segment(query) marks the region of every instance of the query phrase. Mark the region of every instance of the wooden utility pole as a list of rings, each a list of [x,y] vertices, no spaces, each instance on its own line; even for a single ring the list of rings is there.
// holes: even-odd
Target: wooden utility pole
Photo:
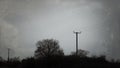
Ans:
[[[10,59],[9,60],[10,55],[9,57],[10,53],[10,48],[8,48],[8,63]]]
[[[73,31],[76,35],[76,55],[78,55],[78,34],[82,33],[81,32],[77,32]]]

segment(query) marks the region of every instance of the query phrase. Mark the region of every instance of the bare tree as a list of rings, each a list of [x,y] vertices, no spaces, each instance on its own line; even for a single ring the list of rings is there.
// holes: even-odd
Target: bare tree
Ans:
[[[79,48],[77,55],[78,56],[83,57],[87,57],[87,54],[90,52],[80,49]],[[76,52],[71,52],[71,55],[76,55]]]
[[[63,50],[61,49],[57,40],[49,39],[45,39],[41,41],[38,41],[36,45],[37,46],[37,50],[35,52],[35,56],[36,58],[43,57],[56,56],[56,55],[59,56],[64,55]]]
[[[0,57],[0,61],[3,61],[3,59],[4,58]]]

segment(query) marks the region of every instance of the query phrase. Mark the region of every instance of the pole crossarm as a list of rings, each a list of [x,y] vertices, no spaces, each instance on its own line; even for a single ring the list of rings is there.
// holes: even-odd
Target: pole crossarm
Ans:
[[[83,32],[79,31],[80,32],[73,31],[73,33],[77,34],[81,34]]]

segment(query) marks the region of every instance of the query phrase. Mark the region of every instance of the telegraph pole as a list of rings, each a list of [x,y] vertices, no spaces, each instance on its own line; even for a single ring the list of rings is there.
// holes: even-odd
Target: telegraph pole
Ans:
[[[76,55],[78,55],[78,34],[82,33],[80,32],[76,32],[74,31],[72,32],[76,34]]]
[[[8,61],[9,63],[9,58],[10,52],[10,48],[8,48]]]

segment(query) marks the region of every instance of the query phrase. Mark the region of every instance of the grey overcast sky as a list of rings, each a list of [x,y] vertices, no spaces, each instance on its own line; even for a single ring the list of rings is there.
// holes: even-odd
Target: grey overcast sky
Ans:
[[[78,31],[82,31],[82,32],[79,36],[79,49],[89,50],[91,55],[95,55],[106,54],[108,58],[111,58],[120,59],[120,29],[120,1],[118,0],[0,0],[0,56],[1,56],[5,58],[7,57],[7,48],[11,48],[11,57],[19,56],[22,58],[28,57],[29,56],[33,56],[36,48],[36,42],[39,40],[50,38],[51,40],[51,38],[59,40],[60,45],[63,49],[65,53],[66,54],[70,54],[71,51],[75,51],[75,34],[73,34],[73,30]]]

